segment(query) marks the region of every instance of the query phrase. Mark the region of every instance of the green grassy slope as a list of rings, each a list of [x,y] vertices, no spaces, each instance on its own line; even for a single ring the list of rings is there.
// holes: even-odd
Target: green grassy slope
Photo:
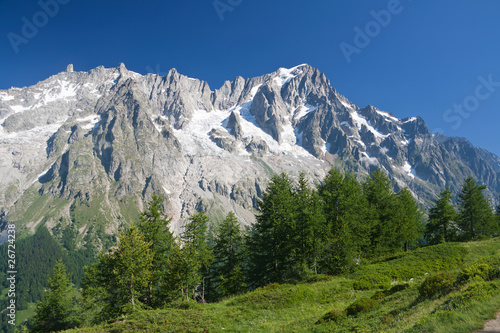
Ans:
[[[307,283],[292,285],[271,284],[263,288],[213,304],[181,303],[161,310],[139,311],[110,323],[73,330],[70,332],[132,332],[136,331],[153,332],[471,332],[482,327],[487,319],[492,318],[500,306],[500,281],[499,277],[500,251],[500,238],[479,242],[446,244],[424,248],[392,258],[382,258],[364,265],[352,274],[337,277],[319,276]],[[419,296],[419,287],[426,278],[441,272],[449,272],[455,280],[458,273],[476,263],[487,263],[492,269],[492,274],[485,279],[477,277],[454,287],[451,292],[424,298]],[[344,312],[355,301],[364,311],[354,314]],[[377,277],[381,280],[379,284],[374,281]],[[379,288],[385,283],[385,288]]]

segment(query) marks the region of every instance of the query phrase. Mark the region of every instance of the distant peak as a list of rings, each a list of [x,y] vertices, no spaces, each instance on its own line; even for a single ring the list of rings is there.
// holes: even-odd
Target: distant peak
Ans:
[[[118,67],[119,71],[122,72],[127,71],[127,70],[124,63],[122,62],[121,62]]]

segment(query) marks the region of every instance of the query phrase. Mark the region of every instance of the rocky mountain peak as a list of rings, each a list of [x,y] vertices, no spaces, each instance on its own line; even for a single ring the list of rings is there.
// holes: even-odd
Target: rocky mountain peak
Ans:
[[[489,187],[492,197],[500,191],[500,158],[465,141],[431,134],[422,118],[416,117],[400,119],[371,105],[360,108],[336,91],[322,72],[306,64],[247,79],[238,76],[212,92],[207,82],[185,76],[172,69],[163,77],[154,74],[142,75],[128,70],[121,64],[116,68],[98,67],[87,72],[74,72],[69,69],[33,86],[0,91],[0,205],[9,219],[18,221],[30,229],[42,222],[53,228],[61,220],[68,224],[77,217],[87,219],[79,229],[80,238],[96,229],[90,226],[103,220],[105,233],[112,234],[133,215],[131,207],[141,207],[155,193],[166,197],[165,212],[174,218],[174,229],[178,230],[187,216],[199,210],[205,210],[218,219],[232,209],[244,223],[251,223],[257,202],[270,176],[283,171],[296,175],[304,170],[313,181],[319,181],[332,166],[363,177],[378,167],[387,172],[398,187],[408,186],[423,205],[427,205],[445,185],[458,192],[462,180],[471,174]],[[52,207],[31,215],[24,213],[33,205]],[[87,217],[84,206],[95,212],[95,216]]]

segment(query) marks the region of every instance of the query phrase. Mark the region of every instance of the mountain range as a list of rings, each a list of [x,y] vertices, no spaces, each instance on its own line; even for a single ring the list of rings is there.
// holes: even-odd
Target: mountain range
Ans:
[[[321,181],[331,167],[352,172],[360,179],[379,167],[388,174],[398,189],[408,187],[423,207],[429,207],[438,193],[448,185],[456,193],[469,174],[488,187],[487,195],[495,202],[500,191],[500,157],[473,145],[466,139],[430,133],[422,117],[400,118],[370,105],[360,108],[337,92],[322,72],[306,64],[247,79],[239,77],[212,91],[207,82],[185,76],[172,69],[164,76],[152,74],[142,75],[128,70],[122,63],[115,68],[98,67],[87,72],[74,72],[72,64],[64,71],[29,87],[0,90],[0,213],[3,223],[14,220],[20,232],[32,231],[44,223],[54,234],[72,227],[80,245],[92,238],[100,242],[130,223],[154,194],[164,196],[164,212],[173,219],[172,230],[179,232],[184,220],[196,211],[205,210],[215,221],[233,210],[242,223],[252,224],[259,199],[270,177],[276,173],[285,172],[296,175],[303,170],[312,182]]]

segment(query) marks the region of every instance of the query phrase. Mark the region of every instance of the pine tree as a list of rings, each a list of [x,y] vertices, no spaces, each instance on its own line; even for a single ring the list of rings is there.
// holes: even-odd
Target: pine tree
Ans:
[[[37,303],[35,313],[36,311],[32,332],[48,332],[64,330],[74,326],[70,319],[70,316],[72,301],[71,295],[72,287],[64,265],[60,259],[55,265],[52,273],[48,281],[48,286],[44,293],[42,302]]]
[[[482,191],[486,189],[486,185],[479,185],[473,177],[469,176],[464,182],[463,186],[458,198],[459,210],[459,225],[462,231],[462,240],[471,240],[476,239],[480,236],[490,236],[496,233],[496,225],[494,221],[494,214],[489,202],[484,196]]]
[[[301,173],[299,177],[298,185],[295,191],[296,213],[296,239],[298,251],[297,252],[297,262],[301,263],[304,271],[312,269],[316,275],[318,272],[318,261],[322,255],[327,231],[325,218],[323,212],[323,202],[317,192],[311,189],[306,178],[305,173]]]
[[[367,202],[363,194],[362,188],[358,181],[350,174],[344,175],[332,168],[318,189],[321,197],[324,203],[324,213],[326,221],[328,233],[328,237],[326,241],[326,255],[321,264],[328,269],[326,272],[336,274],[340,273],[353,267],[360,259],[364,251],[368,250],[371,226],[367,222]]]
[[[295,211],[295,201],[292,182],[285,173],[272,177],[270,182],[259,203],[259,213],[256,217],[256,221],[250,234],[248,244],[250,248],[252,265],[251,280],[255,286],[265,285],[272,282],[283,282],[288,279],[296,279],[297,265],[293,260],[295,255],[296,245],[294,241],[296,237],[295,222],[296,224]]]
[[[214,263],[209,273],[213,276],[213,288],[215,295],[211,298],[216,299],[220,299],[227,296],[237,294],[247,290],[247,288],[242,270],[244,245],[243,234],[238,221],[233,212],[230,212],[217,228],[214,239]]]
[[[149,285],[152,276],[153,254],[150,249],[151,243],[146,242],[143,236],[133,224],[129,230],[120,233],[118,246],[110,249],[105,254],[100,254],[98,262],[86,270],[83,285],[83,292],[84,300],[91,322],[98,322],[116,317],[124,313],[131,312],[142,306],[138,298],[146,298],[144,291]]]
[[[373,255],[378,255],[386,253],[390,253],[398,250],[400,245],[399,241],[394,232],[395,226],[394,212],[396,208],[396,199],[393,190],[393,185],[390,179],[378,168],[368,177],[363,185],[363,190],[369,205],[369,213],[372,227],[371,242],[371,250]]]
[[[166,281],[169,268],[167,264],[169,255],[171,255],[174,244],[174,235],[169,231],[169,226],[171,219],[164,218],[161,214],[161,208],[163,199],[157,195],[153,195],[148,207],[140,216],[140,220],[138,227],[142,234],[144,235],[145,241],[151,244],[150,249],[153,255],[152,277],[148,289],[147,303],[151,306],[161,306],[165,300],[169,300],[169,288],[165,286],[169,283]]]
[[[207,272],[213,260],[213,254],[206,241],[208,217],[202,211],[190,217],[187,224],[185,225],[183,234],[181,236],[182,244],[182,248],[177,254],[177,266],[183,274],[180,277],[180,287],[184,298],[189,301],[191,295],[192,299],[196,299],[196,289],[199,284],[203,282],[203,279]],[[204,294],[201,299],[204,300]]]
[[[458,216],[455,208],[452,204],[452,192],[448,186],[445,190],[440,193],[437,200],[434,205],[430,210],[429,217],[429,221],[426,227],[426,237],[431,245],[447,242],[454,241],[456,237],[456,226],[455,226]]]
[[[114,262],[113,273],[117,287],[122,291],[125,303],[124,309],[127,313],[131,309],[136,311],[136,302],[145,287],[147,287],[151,279],[152,273],[153,258],[154,254],[150,251],[151,243],[145,241],[143,236],[134,225],[126,232],[121,233],[120,240],[117,251],[112,254]]]
[[[417,202],[413,197],[408,188],[404,188],[396,195],[397,205],[395,213],[395,228],[394,233],[396,233],[400,244],[399,246],[401,250],[403,247],[405,251],[408,251],[410,246],[412,245],[421,237],[423,229],[423,214]]]

